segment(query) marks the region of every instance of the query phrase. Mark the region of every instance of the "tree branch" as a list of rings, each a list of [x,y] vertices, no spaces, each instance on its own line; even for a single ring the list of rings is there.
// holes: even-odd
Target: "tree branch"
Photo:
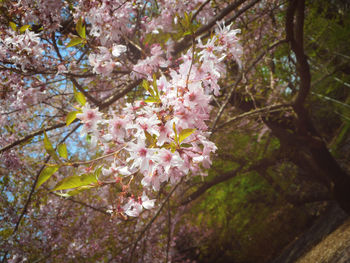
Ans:
[[[241,172],[245,172],[245,173],[253,170],[264,169],[276,163],[276,162],[281,156],[280,151],[276,150],[268,157],[262,159],[244,169],[245,163],[242,164],[236,169],[220,175],[215,177],[214,179],[208,182],[206,182],[193,193],[191,194],[187,197],[183,199],[180,203],[181,206],[186,205],[199,197],[212,187],[218,184],[226,181],[231,179],[236,176]]]
[[[79,91],[83,93],[85,97],[86,97],[97,106],[100,105],[100,102],[92,96],[87,92],[84,89],[78,82],[74,77],[70,77],[70,79],[74,85],[75,86],[76,86]]]
[[[304,115],[304,103],[306,98],[309,93],[311,84],[311,77],[309,65],[307,59],[307,57],[304,53],[303,34],[304,18],[305,0],[292,0],[287,10],[286,23],[286,37],[290,44],[292,50],[295,54],[297,63],[297,71],[300,78],[300,82],[299,91],[294,103],[294,108],[296,112],[300,115]],[[296,22],[294,25],[294,18],[296,12]]]

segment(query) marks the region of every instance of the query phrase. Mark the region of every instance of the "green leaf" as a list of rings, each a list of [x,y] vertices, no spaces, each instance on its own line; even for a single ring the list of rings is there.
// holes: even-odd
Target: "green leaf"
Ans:
[[[86,99],[83,93],[82,92],[78,92],[75,94],[75,98],[77,102],[83,106],[86,104]]]
[[[178,143],[178,138],[177,131],[175,126],[175,122],[173,122],[173,128],[175,135],[175,137],[174,138],[176,143]]]
[[[171,144],[168,143],[164,143],[161,147],[161,148],[170,149],[171,148]]]
[[[102,170],[103,166],[98,167],[94,172],[94,176],[97,178],[95,179],[98,179]]]
[[[76,189],[69,191],[65,193],[55,193],[63,197],[66,197],[67,198],[78,194],[84,191],[95,187],[98,186],[97,184],[95,185],[90,185],[78,187]]]
[[[143,101],[147,102],[145,103],[158,103],[160,100],[156,98],[152,97],[149,97]]]
[[[192,15],[191,11],[190,13],[185,12],[184,14],[186,23],[188,25],[192,24],[191,23]]]
[[[157,98],[159,98],[159,91],[157,87],[157,79],[156,74],[153,74],[153,88],[156,94]]]
[[[66,47],[69,48],[67,47],[72,47],[77,45],[83,43],[83,39],[79,37],[74,37],[74,39],[73,37],[69,43],[68,43]]]
[[[170,144],[170,149],[172,153],[174,153],[176,149],[176,145],[173,143]]]
[[[68,155],[67,148],[65,143],[61,144],[59,144],[57,148],[58,150],[59,155],[64,158],[67,159]]]
[[[78,34],[81,38],[86,39],[86,33],[85,26],[83,24],[82,18],[80,18],[77,23],[76,26],[76,30]]]
[[[80,112],[76,111],[71,111],[73,112],[69,112],[66,117],[66,126],[68,126],[76,119],[76,115]]]
[[[75,175],[64,178],[61,182],[58,183],[52,191],[62,190],[71,189],[83,186],[87,186],[92,184],[97,183],[97,179],[95,174],[90,174],[92,173],[89,174]]]
[[[180,143],[188,137],[194,132],[195,132],[196,129],[184,129],[180,132],[179,137],[179,143]]]
[[[83,93],[82,92],[78,92],[75,87],[76,86],[73,86],[74,94],[76,101],[83,106],[86,104],[86,99]]]
[[[186,148],[192,147],[192,145],[188,143],[184,143],[179,146]]]
[[[155,96],[155,94],[153,90],[150,86],[147,80],[143,80],[142,85],[142,87],[146,89],[146,91],[148,91],[154,98]]]
[[[36,189],[37,189],[44,183],[57,171],[59,167],[57,165],[55,166],[50,166],[46,167],[42,170],[40,174],[37,182]]]
[[[23,25],[19,30],[20,33],[24,33],[26,30],[30,28],[30,25]]]
[[[144,131],[147,141],[148,147],[150,148],[154,148],[152,147],[156,146],[157,140],[157,138],[152,136],[151,134],[146,131]]]
[[[89,143],[91,143],[91,136],[92,135],[88,134],[86,136],[86,141]]]
[[[10,21],[9,24],[9,26],[13,29],[11,30],[17,31],[17,25],[14,23]]]
[[[58,156],[51,143],[45,131],[44,133],[44,146],[46,150],[49,154],[50,155],[57,161],[59,162],[60,161]]]

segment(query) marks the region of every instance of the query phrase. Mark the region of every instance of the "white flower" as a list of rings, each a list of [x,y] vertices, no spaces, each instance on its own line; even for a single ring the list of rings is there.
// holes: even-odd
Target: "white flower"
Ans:
[[[119,57],[122,53],[126,52],[127,48],[126,46],[122,45],[115,45],[114,43],[112,50],[112,55],[116,57]]]
[[[146,209],[152,209],[154,207],[155,199],[150,200],[146,194],[145,193],[144,191],[143,194],[141,198],[142,204],[142,206]]]
[[[137,217],[142,211],[142,206],[138,201],[137,203],[134,199],[130,198],[129,202],[123,206],[123,209],[127,215],[133,217]]]

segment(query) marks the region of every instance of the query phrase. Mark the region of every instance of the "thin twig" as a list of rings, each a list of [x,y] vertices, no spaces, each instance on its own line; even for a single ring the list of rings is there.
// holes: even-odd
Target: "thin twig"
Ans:
[[[211,0],[206,0],[208,1],[203,2],[197,10],[196,10],[191,19],[191,22],[193,22],[197,16],[202,10]]]
[[[282,111],[287,109],[291,109],[291,105],[287,104],[274,104],[276,105],[265,106],[267,107],[260,108],[243,113],[239,115],[233,117],[229,119],[224,123],[220,125],[212,131],[214,132],[220,129],[233,122],[240,120],[244,118],[251,117],[258,115],[262,113],[268,113]]]
[[[134,240],[134,245],[131,251],[130,255],[129,262],[132,262],[133,256],[137,246],[137,244],[141,239],[146,232],[148,230],[159,215],[171,196],[175,191],[180,184],[182,183],[183,179],[183,177],[180,182],[176,184],[174,188],[172,189],[165,199],[156,213],[153,217],[147,224],[140,233],[137,237],[135,241]]]

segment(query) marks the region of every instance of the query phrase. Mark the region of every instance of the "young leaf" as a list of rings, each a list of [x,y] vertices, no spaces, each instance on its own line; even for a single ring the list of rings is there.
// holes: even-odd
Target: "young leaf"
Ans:
[[[91,143],[91,138],[92,138],[90,134],[87,134],[86,137],[86,141],[89,143]]]
[[[58,150],[59,155],[64,158],[67,159],[68,156],[66,144],[64,142],[63,144],[59,144],[57,148]]]
[[[179,137],[179,143],[180,143],[188,137],[194,132],[195,132],[196,129],[184,129],[180,132]]]
[[[20,33],[24,33],[26,30],[30,28],[30,25],[23,25],[19,30]]]
[[[170,149],[172,153],[174,153],[176,149],[176,145],[173,143],[170,144]]]
[[[157,98],[159,98],[159,91],[157,87],[157,81],[156,74],[153,74],[153,88],[156,94]]]
[[[49,154],[50,155],[57,161],[59,162],[60,161],[58,156],[57,155],[57,154],[47,136],[46,132],[44,132],[44,146],[46,150]]]
[[[146,131],[144,131],[147,141],[148,147],[151,148],[155,147],[155,146],[157,142],[157,138],[154,138],[151,134]]]
[[[178,141],[178,137],[175,125],[175,122],[173,122],[173,128],[175,135],[175,137],[174,138],[176,143],[180,142]]]
[[[142,85],[144,89],[145,87],[146,91],[148,91],[154,98],[155,96],[155,94],[153,90],[150,86],[148,82],[149,81],[143,80]]]
[[[83,93],[79,92],[78,91],[75,95],[75,98],[77,102],[83,106],[86,104],[86,99]]]
[[[74,94],[76,101],[83,106],[86,104],[86,99],[83,93],[82,92],[78,92],[74,86],[73,85]]]
[[[86,32],[84,24],[83,26],[83,22],[82,18],[80,18],[77,23],[76,26],[76,30],[79,36],[84,39],[86,38]]]
[[[102,170],[103,166],[98,167],[94,172],[94,176],[97,178],[95,179],[98,179]]]
[[[80,176],[79,175],[75,175],[64,178],[61,182],[58,183],[52,191],[62,190],[71,189],[83,186],[87,186],[91,184],[93,184],[97,182],[97,179],[95,174],[84,174]]]
[[[9,23],[9,27],[10,26],[12,30],[17,31],[17,25],[14,23],[10,21]]]
[[[97,184],[95,185],[90,185],[78,187],[76,189],[69,191],[65,193],[56,193],[59,195],[63,197],[66,197],[67,198],[78,194],[84,191],[95,187],[98,186]]]
[[[145,103],[158,103],[159,101],[159,99],[153,97],[149,97],[143,101],[147,102]]]
[[[164,143],[161,147],[161,148],[170,149],[171,148],[171,144],[168,143]]]
[[[37,189],[44,183],[57,171],[59,167],[57,165],[55,166],[50,166],[46,167],[42,170],[40,174],[37,182],[36,189]]]
[[[69,48],[67,47],[72,47],[77,45],[83,43],[83,39],[79,37],[74,37],[74,39],[73,37],[69,43],[68,43],[66,47]]]
[[[68,126],[76,119],[76,115],[80,112],[76,111],[71,111],[73,112],[69,112],[66,117],[66,126]]]

